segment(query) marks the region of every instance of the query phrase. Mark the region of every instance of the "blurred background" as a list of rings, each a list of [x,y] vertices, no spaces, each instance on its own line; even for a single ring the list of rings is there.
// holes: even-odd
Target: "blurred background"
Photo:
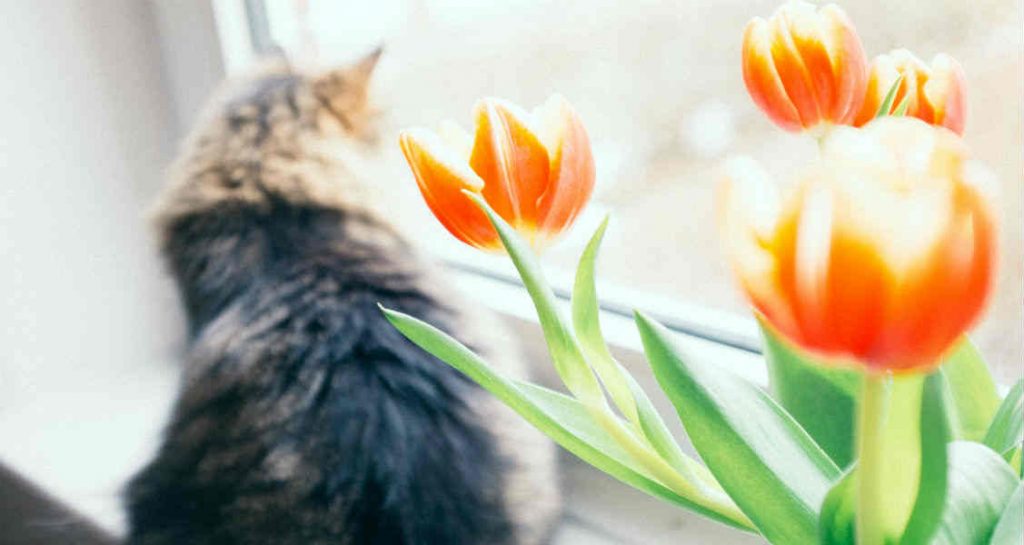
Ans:
[[[606,212],[614,221],[602,250],[600,272],[605,283],[622,285],[681,308],[700,307],[745,314],[746,309],[719,249],[714,212],[714,189],[720,164],[731,155],[748,154],[762,161],[776,177],[787,178],[816,156],[816,144],[809,137],[784,133],[769,123],[746,94],[739,65],[741,29],[753,15],[769,16],[778,1],[574,1],[520,0],[473,2],[454,0],[379,0],[373,3],[302,0],[286,2],[265,1],[269,41],[281,45],[294,59],[327,64],[353,59],[381,42],[387,48],[375,82],[375,97],[384,113],[383,159],[375,183],[394,185],[393,198],[404,212],[398,216],[441,253],[463,260],[484,259],[462,253],[427,215],[395,143],[397,130],[414,125],[436,126],[441,119],[453,119],[469,128],[472,104],[481,96],[500,96],[526,106],[538,105],[552,92],[562,93],[577,109],[588,127],[596,156],[598,176],[595,204],[563,243],[552,248],[549,263],[571,272],[587,237]],[[961,61],[967,76],[969,107],[965,137],[976,156],[993,169],[1000,184],[997,202],[1001,219],[1001,271],[994,301],[974,337],[1003,380],[1010,382],[1024,366],[1024,284],[1022,124],[1024,113],[1024,2],[1009,0],[915,0],[896,2],[871,0],[842,3],[862,37],[869,57],[905,46],[927,62],[941,51]]]
[[[532,0],[62,0],[35,2],[0,1],[0,18],[7,23],[0,41],[0,120],[0,387],[0,462],[110,529],[120,525],[117,495],[127,471],[147,457],[173,395],[184,335],[178,301],[158,260],[145,215],[178,144],[209,92],[223,77],[245,71],[260,53],[280,46],[297,64],[326,65],[351,61],[382,42],[387,47],[374,83],[374,100],[381,109],[382,140],[363,165],[390,200],[395,219],[445,260],[487,268],[494,264],[454,243],[428,215],[395,143],[398,129],[451,118],[468,127],[474,100],[491,94],[532,106],[557,91],[574,103],[589,129],[598,165],[596,200],[574,230],[546,258],[556,280],[572,271],[586,237],[607,212],[614,216],[600,264],[602,286],[626,288],[638,300],[698,317],[748,317],[717,244],[713,200],[717,168],[730,154],[753,154],[779,178],[795,171],[817,153],[813,140],[780,132],[758,112],[744,91],[739,64],[740,33],[748,18],[773,12],[778,1]],[[862,0],[843,3],[872,55],[905,46],[927,60],[942,51],[961,61],[968,79],[967,142],[998,178],[1002,249],[997,293],[975,337],[1003,383],[1024,374],[1024,156],[1024,2],[1017,0]],[[618,485],[583,495],[597,498],[608,490],[634,495]],[[690,523],[667,518],[664,527]],[[652,506],[632,510],[651,517]]]

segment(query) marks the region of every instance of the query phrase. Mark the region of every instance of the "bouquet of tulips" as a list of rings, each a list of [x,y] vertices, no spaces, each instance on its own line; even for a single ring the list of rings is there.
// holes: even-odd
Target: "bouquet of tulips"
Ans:
[[[754,102],[784,130],[807,131],[821,142],[820,154],[781,198],[767,174],[749,158],[727,164],[720,204],[722,234],[733,268],[762,328],[771,392],[687,352],[687,345],[640,311],[635,319],[652,372],[676,410],[699,459],[681,449],[645,392],[608,350],[599,322],[594,266],[607,221],[597,230],[579,261],[568,320],[560,311],[535,254],[571,224],[593,191],[594,165],[584,125],[566,101],[557,97],[530,113],[504,101],[484,100],[476,107],[474,136],[449,123],[438,131],[404,131],[400,143],[429,208],[454,236],[475,247],[508,252],[535,305],[553,362],[567,394],[503,376],[470,350],[437,329],[410,316],[385,309],[388,319],[413,342],[467,375],[569,451],[621,481],[664,500],[778,544],[1020,544],[1024,538],[1024,485],[1021,481],[1024,383],[1019,382],[1002,397],[981,356],[963,334],[980,316],[993,282],[996,231],[990,207],[977,185],[979,173],[959,135],[964,128],[964,75],[955,60],[940,54],[929,67],[902,49],[869,62],[852,24],[840,8],[791,1],[767,19],[752,19],[743,36],[742,75]]]

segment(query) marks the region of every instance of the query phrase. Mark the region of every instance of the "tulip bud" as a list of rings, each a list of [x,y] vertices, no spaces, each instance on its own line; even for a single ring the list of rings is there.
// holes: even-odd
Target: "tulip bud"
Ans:
[[[898,49],[887,54],[876,57],[871,64],[865,100],[853,124],[860,127],[875,118],[888,92],[898,78],[902,77],[889,113],[906,100],[905,115],[918,118],[930,124],[946,127],[959,134],[963,133],[966,111],[965,76],[959,63],[949,55],[939,54],[934,58],[930,67],[924,63],[909,51],[904,49]]]
[[[493,250],[500,249],[501,241],[485,215],[462,191],[467,190],[480,194],[493,209],[537,248],[541,248],[570,226],[588,201],[593,189],[595,174],[593,159],[587,134],[577,115],[566,101],[554,95],[542,106],[529,113],[506,101],[487,99],[480,101],[475,108],[475,133],[472,137],[454,123],[445,123],[437,133],[422,129],[412,129],[401,132],[400,144],[427,205],[448,231],[461,241],[479,248]]]
[[[731,165],[721,209],[727,250],[745,294],[773,327],[800,347],[828,356],[849,357],[874,370],[905,371],[931,368],[959,336],[977,320],[991,290],[995,257],[995,229],[991,210],[975,186],[969,182],[965,146],[957,136],[910,118],[889,117],[876,120],[861,130],[839,127],[827,141],[821,164],[802,179],[788,200],[779,199],[766,175],[750,162]]]
[[[850,124],[861,107],[866,83],[867,64],[863,46],[850,20],[840,8],[832,4],[819,8],[804,1],[793,1],[782,5],[768,20],[758,17],[749,22],[743,35],[742,58],[744,82],[753,100],[775,124],[789,131],[814,128],[822,124]]]

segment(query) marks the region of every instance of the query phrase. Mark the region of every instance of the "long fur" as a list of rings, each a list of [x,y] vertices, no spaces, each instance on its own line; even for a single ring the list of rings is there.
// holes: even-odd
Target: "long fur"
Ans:
[[[344,157],[370,135],[366,84],[376,56],[354,66],[310,77],[275,69],[228,87],[215,100],[185,146],[158,211],[162,250],[180,289],[193,335],[180,393],[158,454],[131,482],[125,495],[130,522],[128,543],[135,545],[192,544],[228,545],[403,544],[527,545],[544,541],[559,510],[553,448],[521,420],[456,371],[409,343],[382,317],[378,303],[421,317],[474,347],[513,377],[525,371],[495,322],[468,311],[455,294],[445,291],[443,274],[435,270],[360,197],[360,185]]]

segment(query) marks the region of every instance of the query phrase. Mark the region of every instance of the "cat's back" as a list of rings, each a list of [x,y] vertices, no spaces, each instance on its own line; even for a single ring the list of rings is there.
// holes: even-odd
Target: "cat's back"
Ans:
[[[552,446],[506,408],[451,368],[413,345],[388,324],[378,304],[424,318],[483,353],[513,377],[524,371],[513,350],[453,295],[437,291],[445,282],[386,222],[352,198],[360,187],[343,157],[359,133],[366,67],[357,68],[311,79],[265,79],[227,101],[218,101],[186,145],[158,212],[162,250],[182,295],[192,335],[179,396],[156,458],[131,481],[126,496],[130,527],[129,542],[136,545],[203,544],[534,544],[545,538],[559,509]]]
[[[494,476],[507,473],[490,432],[481,425],[471,405],[484,399],[476,386],[408,342],[383,318],[378,303],[455,327],[456,316],[424,290],[425,266],[410,254],[402,256],[382,244],[341,239],[315,244],[279,241],[288,247],[275,248],[270,240],[265,251],[282,254],[196,336],[186,371],[186,384],[160,457],[133,485],[136,512],[170,520],[210,521],[208,526],[193,523],[184,534],[170,533],[168,543],[252,543],[253,535],[272,543],[317,543],[316,539],[345,539],[352,543],[511,543],[512,529],[500,487],[492,484]],[[326,220],[344,225],[343,216],[331,213]],[[351,229],[385,229],[381,226],[355,225]]]

